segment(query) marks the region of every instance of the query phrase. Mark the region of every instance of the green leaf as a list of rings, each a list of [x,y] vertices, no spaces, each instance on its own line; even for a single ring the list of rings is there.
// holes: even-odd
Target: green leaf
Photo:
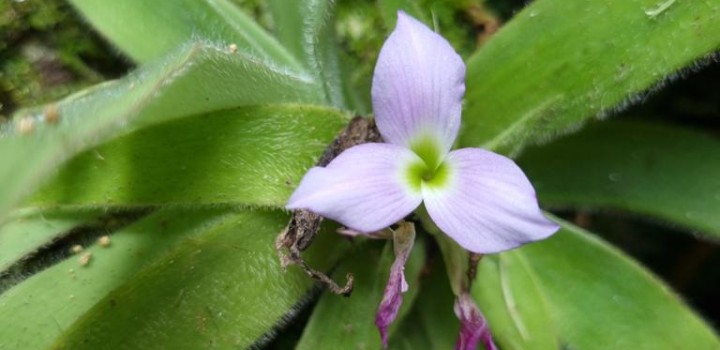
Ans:
[[[614,121],[595,124],[580,133],[566,137],[546,146],[529,150],[518,161],[535,185],[540,199],[545,205],[559,207],[609,208],[645,215],[712,236],[716,239],[720,238],[720,163],[716,161],[720,152],[720,141],[708,134],[675,126],[633,121]]]
[[[72,213],[34,213],[27,215],[14,216],[11,221],[0,228],[0,272],[4,271],[10,266],[19,261],[26,256],[36,251],[72,229],[78,226],[88,223],[94,219],[96,213],[80,212]]]
[[[275,236],[287,222],[287,216],[272,212],[255,211],[243,213],[221,228],[186,241],[175,247],[171,253],[155,262],[147,269],[108,295],[78,321],[54,344],[58,347],[77,349],[96,349],[106,344],[123,344],[130,348],[245,348],[266,341],[277,324],[292,317],[302,305],[313,281],[298,268],[292,266],[285,274],[280,266],[274,246]],[[326,270],[342,255],[346,246],[340,245],[337,235],[325,232],[304,256],[310,265]]]
[[[164,56],[189,41],[208,40],[227,46],[235,43],[240,51],[262,59],[267,59],[279,65],[300,69],[299,62],[271,36],[258,26],[254,20],[245,14],[235,5],[227,0],[175,0],[171,2],[160,1],[127,0],[109,2],[101,0],[69,0],[95,28],[134,60],[140,62],[148,62]]]
[[[309,106],[289,105],[284,106],[247,107],[179,119],[137,131],[85,152],[67,163],[52,180],[48,182],[32,200],[31,205],[44,207],[62,205],[93,207],[113,205],[122,207],[172,204],[191,205],[223,204],[240,205],[256,205],[282,207],[306,170],[322,152],[347,121],[346,116],[334,110]]]
[[[683,1],[641,0],[582,2],[578,1],[538,0],[528,6],[501,29],[493,38],[468,60],[467,87],[464,128],[460,144],[471,146],[478,145],[508,154],[515,154],[525,145],[549,139],[575,128],[585,120],[631,102],[639,93],[660,83],[667,77],[720,48],[720,3],[712,1]],[[670,4],[665,10],[655,13],[663,4]]]
[[[579,350],[606,349],[629,350],[684,349],[710,350],[720,348],[720,341],[710,328],[671,291],[666,285],[619,251],[571,224],[556,219],[563,227],[561,231],[545,241],[529,245],[516,251],[533,271],[549,304],[550,311],[562,341],[566,347]],[[515,295],[523,294],[523,290],[514,290]]]
[[[377,349],[381,347],[381,339],[377,328],[374,323],[377,310],[382,298],[394,258],[392,243],[385,244],[382,250],[378,244],[366,243],[349,255],[334,274],[338,280],[342,278],[349,272],[354,274],[354,288],[350,298],[344,298],[326,291],[315,308],[296,349]],[[413,304],[419,290],[418,280],[421,269],[425,262],[425,246],[419,238],[416,242],[405,268],[405,275],[409,288],[403,295],[403,302],[398,317],[390,330],[391,335]]]
[[[485,256],[479,265],[477,278],[472,289],[472,294],[488,321],[495,342],[500,345],[502,349],[555,350],[560,349],[557,332],[554,327],[547,303],[534,273],[518,252],[511,251],[502,254]]]
[[[321,90],[309,77],[286,70],[279,70],[247,56],[204,43],[197,43],[187,46],[163,60],[148,65],[120,81],[107,83],[69,97],[57,104],[59,123],[42,123],[44,113],[37,111],[21,111],[16,120],[24,120],[23,115],[32,115],[35,121],[35,130],[31,133],[21,133],[19,128],[9,130],[0,137],[0,164],[13,164],[0,169],[0,180],[5,188],[0,194],[0,221],[9,208],[26,196],[60,164],[76,154],[115,136],[154,124],[185,116],[248,105],[301,102],[314,103],[322,101]]]
[[[78,262],[78,256],[73,256],[52,266],[29,278],[0,295],[0,313],[4,315],[0,320],[0,347],[23,349],[34,349],[47,348],[79,318],[116,288],[160,257],[167,254],[175,244],[211,231],[227,219],[228,214],[218,210],[191,211],[167,210],[152,215],[111,235],[111,245],[106,248],[98,246],[86,247],[85,252],[93,254],[90,263],[84,267]]]
[[[432,221],[428,215],[423,215],[423,226],[428,232],[432,233],[439,247],[444,264],[447,270],[448,281],[455,297],[459,295],[469,286],[469,280],[467,276],[470,255],[468,251],[463,248],[455,241],[447,235],[442,232]]]
[[[202,348],[210,346],[244,348],[264,339],[280,321],[293,316],[313,282],[297,268],[291,267],[287,273],[282,272],[273,245],[274,236],[287,223],[287,216],[272,212],[249,211],[235,214],[220,210],[206,211],[169,210],[154,215],[113,235],[110,248],[92,247],[93,258],[88,266],[80,267],[75,259],[66,260],[36,275],[0,296],[0,310],[5,317],[0,322],[0,344],[12,348],[48,348],[51,342],[53,348],[94,349],[110,344],[120,344],[129,348]],[[345,250],[336,235],[322,233],[306,255],[309,264],[326,270]]]
[[[340,107],[345,106],[339,63],[339,53],[335,30],[335,0],[305,0],[301,1],[287,0],[271,0],[269,3],[279,40],[287,49],[304,62],[308,69],[323,86],[327,101],[333,106]]]

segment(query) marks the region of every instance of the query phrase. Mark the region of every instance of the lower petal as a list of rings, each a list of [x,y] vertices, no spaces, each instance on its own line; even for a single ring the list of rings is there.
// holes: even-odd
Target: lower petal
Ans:
[[[422,200],[420,191],[409,183],[407,170],[410,165],[421,161],[416,155],[406,148],[391,144],[369,143],[353,147],[343,152],[326,167],[314,167],[307,173],[289,200],[286,209],[306,209],[325,217],[339,222],[355,231],[364,232],[378,231],[395,223],[416,209]]]
[[[546,238],[558,230],[559,226],[545,218],[539,208],[534,189],[522,171],[512,160],[485,150],[473,148],[452,151],[446,158],[447,176],[441,184],[423,184],[422,190],[426,208],[430,216],[438,227],[466,249],[472,252],[485,254],[508,250],[526,243]]]

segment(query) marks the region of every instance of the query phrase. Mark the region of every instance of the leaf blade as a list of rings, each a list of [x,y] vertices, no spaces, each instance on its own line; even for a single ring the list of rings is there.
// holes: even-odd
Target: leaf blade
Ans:
[[[111,246],[107,249],[96,246],[86,248],[85,253],[89,252],[94,255],[88,266],[82,267],[75,256],[60,262],[34,275],[0,295],[0,308],[4,315],[13,315],[0,319],[0,344],[12,348],[47,348],[55,338],[105,296],[107,292],[116,288],[126,279],[146,267],[146,263],[166,253],[178,240],[201,233],[222,218],[223,211],[214,210],[189,212],[185,211],[170,210],[153,215],[113,234]]]
[[[605,208],[624,211],[657,219],[697,232],[703,233],[716,240],[720,237],[720,163],[713,161],[720,150],[720,143],[716,138],[701,132],[674,126],[643,122],[618,120],[600,123],[548,145],[530,150],[517,160],[534,184],[542,203],[551,207]]]
[[[0,227],[0,274],[11,266],[54,240],[65,233],[76,227],[87,223],[91,221],[93,217],[92,213],[81,213],[35,213],[27,215],[14,216],[11,221]]]
[[[86,152],[68,162],[31,200],[31,205],[42,207],[69,206],[85,207],[116,206],[124,207],[158,205],[205,206],[209,205],[262,206],[282,207],[308,167],[312,164],[347,122],[347,116],[335,110],[311,106],[291,105],[281,106],[249,107],[193,116],[154,126],[132,133]]]
[[[549,303],[551,312],[562,341],[574,349],[606,349],[608,345],[615,349],[647,349],[670,348],[715,349],[720,343],[716,334],[665,285],[638,264],[614,248],[573,225],[556,219],[562,226],[561,231],[547,240],[524,247],[517,251],[531,266],[539,280],[544,294]]]
[[[233,4],[225,0],[206,0],[200,1],[182,0],[171,3],[130,0],[110,3],[96,0],[71,0],[72,5],[83,14],[88,21],[98,30],[134,60],[140,62],[147,62],[162,57],[189,41],[203,39],[217,42],[225,45],[236,44],[239,49],[255,56],[267,58],[278,64],[300,69],[300,65],[278,42],[255,23],[253,19],[245,14]]]
[[[496,256],[485,256],[479,265],[478,276],[474,283],[472,294],[488,321],[494,340],[505,349],[549,349],[559,349],[558,336],[551,317],[547,303],[533,271],[523,260],[521,255],[514,251],[510,251]]]
[[[533,2],[507,24],[484,46],[468,60],[467,88],[464,130],[461,135],[460,144],[470,146],[484,145],[505,154],[517,154],[524,145],[544,141],[578,126],[585,120],[621,105],[641,92],[659,83],[663,79],[720,47],[719,4],[710,2],[676,2],[659,16],[651,17],[644,12],[655,5],[654,1],[638,0],[618,2],[597,2],[590,4],[568,1],[545,1]]]
[[[187,240],[119,288],[110,293],[71,327],[54,345],[78,349],[93,349],[104,344],[123,344],[129,348],[185,347],[200,348],[209,346],[246,348],[254,344],[262,344],[272,333],[273,327],[292,316],[303,301],[314,282],[298,268],[292,268],[283,273],[273,245],[274,236],[286,224],[287,216],[274,212],[243,212],[219,230]],[[305,256],[309,264],[321,269],[326,269],[343,254],[344,248],[335,235],[321,235]],[[138,313],[142,313],[142,320],[138,321]],[[120,329],[124,332],[113,332]]]
[[[289,1],[281,0],[273,0],[268,3],[273,16],[280,41],[305,64],[309,71],[315,73],[315,79],[323,85],[326,100],[335,107],[341,108],[345,106],[342,77],[340,69],[339,53],[335,30],[335,1],[321,0]]]
[[[149,64],[122,80],[103,84],[69,97],[54,106],[60,117],[59,124],[42,123],[45,111],[20,111],[18,119],[23,120],[31,114],[36,126],[32,133],[21,133],[18,125],[0,137],[0,162],[14,166],[0,168],[0,178],[8,189],[0,193],[0,213],[6,213],[14,205],[33,191],[52,171],[55,167],[74,155],[106,140],[150,125],[189,115],[241,106],[271,103],[317,103],[322,101],[316,85],[306,76],[289,70],[280,70],[244,55],[230,53],[221,48],[205,43],[194,43],[186,46],[162,60]],[[238,80],[236,76],[243,76],[245,80]]]

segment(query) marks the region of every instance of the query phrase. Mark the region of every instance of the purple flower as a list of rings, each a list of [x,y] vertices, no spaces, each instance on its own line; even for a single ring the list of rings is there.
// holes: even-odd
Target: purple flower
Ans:
[[[287,209],[307,209],[339,222],[357,232],[374,232],[390,226],[414,211],[423,201],[429,215],[437,226],[464,248],[472,252],[486,254],[507,250],[535,240],[546,238],[557,230],[558,226],[544,217],[540,211],[532,185],[513,161],[500,155],[476,147],[450,151],[459,130],[464,86],[465,65],[446,40],[410,16],[399,11],[396,28],[383,45],[374,73],[372,91],[373,106],[378,129],[387,143],[366,143],[346,150],[325,167],[315,167],[309,170],[287,204]]]
[[[446,40],[403,12],[399,12],[396,28],[383,45],[374,73],[372,91],[373,108],[378,128],[386,143],[366,143],[346,150],[325,167],[315,167],[309,170],[287,204],[287,209],[306,209],[341,223],[349,228],[349,232],[370,233],[384,229],[404,218],[423,203],[430,217],[437,226],[466,250],[483,254],[499,252],[548,237],[560,228],[545,218],[539,208],[533,187],[524,174],[512,160],[482,149],[468,148],[450,151],[459,131],[464,90],[465,65]],[[396,318],[404,289],[403,268],[412,245],[405,242],[399,245],[397,235],[406,233],[396,231],[396,259],[375,321],[386,347],[388,325]],[[483,318],[468,296],[460,296],[456,309],[464,327],[457,344],[462,349],[468,349],[481,340],[491,339]]]

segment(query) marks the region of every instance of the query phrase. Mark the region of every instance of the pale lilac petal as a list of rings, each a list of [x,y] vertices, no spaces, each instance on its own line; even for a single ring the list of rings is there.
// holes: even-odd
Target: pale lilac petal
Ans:
[[[526,243],[546,238],[558,230],[559,226],[545,218],[539,208],[534,189],[522,171],[512,160],[485,150],[473,148],[467,148],[451,152],[446,159],[448,177],[443,186],[433,187],[423,185],[422,190],[426,208],[435,224],[464,248],[472,252],[486,254],[511,249]]]
[[[455,350],[476,350],[479,342],[482,342],[486,350],[498,350],[493,341],[490,330],[484,317],[470,296],[464,291],[456,300],[454,307],[455,313],[461,323],[461,327],[455,347]]]
[[[414,243],[415,231],[413,224],[405,222],[394,233],[393,238],[395,259],[391,267],[390,274],[384,293],[383,298],[379,306],[376,316],[375,323],[379,330],[384,348],[388,346],[388,328],[396,318],[403,300],[402,293],[406,292],[408,288],[404,275],[404,266],[407,261]]]
[[[390,226],[410,213],[420,205],[422,199],[420,191],[412,188],[408,181],[407,166],[412,163],[421,161],[414,153],[402,147],[389,144],[369,143],[353,147],[343,152],[326,167],[316,167],[309,170],[288,202],[286,209],[307,209],[327,218],[334,220],[356,231],[365,232],[377,231]]]
[[[378,128],[386,142],[410,147],[417,137],[431,137],[443,156],[449,151],[457,135],[460,124],[462,98],[465,90],[464,80],[465,74],[465,64],[446,40],[421,23],[402,12],[399,12],[396,28],[384,43],[375,68],[372,87],[372,97],[374,113]]]

